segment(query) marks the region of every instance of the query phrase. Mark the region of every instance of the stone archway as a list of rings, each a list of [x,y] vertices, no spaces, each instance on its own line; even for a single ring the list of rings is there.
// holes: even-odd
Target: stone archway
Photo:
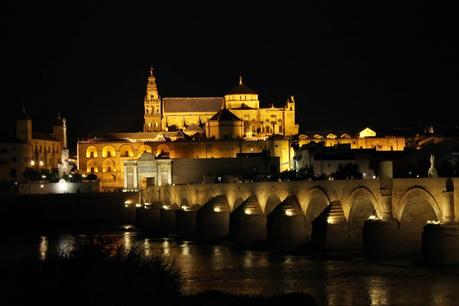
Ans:
[[[406,192],[402,197],[400,201],[400,207],[397,216],[400,223],[400,232],[401,252],[407,254],[420,253],[422,244],[422,233],[423,227],[427,222],[428,220],[437,221],[441,221],[441,211],[438,204],[433,196],[428,191],[421,187],[414,187]]]
[[[281,203],[281,202],[280,198],[276,195],[270,195],[267,199],[264,208],[264,213],[266,216],[270,214],[275,208],[275,207]]]
[[[370,216],[380,216],[380,213],[378,203],[371,191],[364,187],[355,188],[349,197],[348,201],[350,208],[348,217],[349,231],[349,238],[350,242],[353,246],[361,248],[363,240],[363,230],[364,222],[369,219]]]
[[[329,197],[325,191],[322,188],[314,187],[307,194],[306,206],[302,208],[304,212],[305,216],[305,231],[306,239],[309,241],[312,233],[312,223],[324,210],[331,202]]]
[[[237,209],[244,201],[244,200],[241,196],[237,196],[234,200],[233,203],[232,207],[231,205],[232,211],[233,211]]]

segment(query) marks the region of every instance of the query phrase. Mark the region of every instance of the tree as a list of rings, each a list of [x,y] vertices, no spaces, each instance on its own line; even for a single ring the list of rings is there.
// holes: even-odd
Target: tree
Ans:
[[[39,171],[33,168],[29,167],[27,167],[24,171],[24,177],[29,181],[38,181],[42,179],[41,174]]]
[[[337,168],[337,169],[331,176],[335,179],[362,179],[363,176],[359,169],[358,165],[355,163],[347,163],[344,165],[340,163]]]

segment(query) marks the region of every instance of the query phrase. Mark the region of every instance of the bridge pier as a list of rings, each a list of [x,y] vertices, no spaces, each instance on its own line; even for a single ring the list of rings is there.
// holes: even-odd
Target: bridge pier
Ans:
[[[400,254],[400,230],[398,222],[394,219],[385,220],[379,219],[369,219],[364,223],[363,232],[363,248],[365,256],[374,257],[379,257],[392,256]]]
[[[381,194],[380,207],[381,209],[379,218],[376,217],[368,220],[364,223],[363,232],[363,250],[365,255],[371,257],[382,257],[398,255],[400,254],[400,227],[398,221],[394,219],[392,205],[393,185],[393,172],[392,161],[383,161],[379,163],[380,189]]]
[[[428,223],[423,227],[422,238],[422,249],[424,260],[427,264],[441,265],[448,264],[459,264],[459,224],[454,222],[455,217],[454,210],[454,192],[447,189],[443,196],[444,214],[443,223]]]
[[[267,235],[267,220],[256,198],[252,196],[242,203],[236,210],[231,213],[230,220],[230,238],[242,246],[249,246],[258,244],[266,241]]]
[[[345,249],[349,247],[349,239],[348,224],[344,216],[344,213],[340,201],[334,201],[327,206],[327,208],[313,221],[312,228],[311,242],[314,247],[323,250],[334,250]]]
[[[160,215],[161,203],[153,203],[151,204],[145,204],[144,206],[137,209],[136,221],[136,225],[142,230],[146,232],[157,234],[160,232]]]
[[[376,218],[367,220],[364,224],[363,231],[363,250],[365,255],[371,257],[379,257],[392,256],[400,254],[400,228],[399,224],[392,216],[392,195],[381,196],[381,201],[382,213],[381,211],[382,218]]]
[[[176,233],[176,213],[177,207],[172,205],[162,205],[160,211],[160,232],[164,235],[168,236],[172,235]]]
[[[422,249],[425,263],[438,265],[453,264],[459,264],[459,224],[427,224],[423,227],[422,238]]]
[[[293,249],[305,244],[306,240],[305,233],[305,218],[297,199],[293,196],[288,196],[285,200],[274,209],[268,216],[268,242],[272,247],[282,249]]]
[[[180,209],[176,210],[176,232],[179,237],[187,239],[191,239],[196,237],[197,231],[196,223],[197,217],[197,213],[200,208],[199,204],[192,206],[184,206]]]
[[[228,238],[229,234],[229,226],[230,208],[227,200],[224,196],[220,195],[215,197],[205,204],[197,213],[197,226],[198,234],[201,239],[208,240],[217,240],[224,239]]]

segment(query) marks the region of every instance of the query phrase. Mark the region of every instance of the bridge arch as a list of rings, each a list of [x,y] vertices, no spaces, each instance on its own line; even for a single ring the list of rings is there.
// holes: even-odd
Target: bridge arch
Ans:
[[[232,211],[236,210],[244,201],[244,199],[243,199],[240,195],[236,196],[231,206],[231,203],[230,205],[232,209]]]
[[[219,194],[208,201],[198,210],[197,215],[197,226],[198,232],[201,237],[205,239],[220,239],[227,238],[229,234],[229,227],[230,207],[227,199],[225,195]]]
[[[349,232],[349,236],[351,243],[361,246],[363,237],[363,226],[365,221],[369,219],[370,216],[381,216],[381,213],[378,201],[374,195],[371,190],[364,186],[359,186],[354,188],[347,199],[343,208],[346,208],[347,212],[347,217]]]
[[[266,216],[270,214],[275,208],[275,207],[281,203],[281,200],[278,195],[270,195],[267,199],[264,206],[264,213]]]
[[[443,220],[440,207],[434,196],[426,189],[421,186],[414,186],[407,190],[400,199],[400,204],[396,216],[400,223],[400,235],[402,251],[404,253],[419,253],[421,250],[423,226],[427,223],[428,220],[439,221]]]
[[[305,216],[305,231],[306,239],[309,240],[311,236],[312,230],[312,223],[324,210],[331,202],[330,198],[325,189],[319,186],[315,186],[307,191],[306,198],[303,202],[304,203],[301,208]]]

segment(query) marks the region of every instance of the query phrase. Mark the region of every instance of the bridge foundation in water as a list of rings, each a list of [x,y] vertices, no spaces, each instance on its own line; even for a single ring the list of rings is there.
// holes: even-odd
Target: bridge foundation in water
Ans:
[[[422,250],[425,263],[435,265],[459,264],[459,224],[428,224],[424,226],[422,236]]]
[[[398,222],[393,219],[384,220],[380,219],[369,219],[364,223],[363,232],[363,251],[366,256],[370,257],[381,258],[379,257],[395,256],[400,254],[400,228]]]
[[[425,261],[431,263],[459,263],[459,231],[457,226],[459,206],[459,178],[392,179],[389,172],[381,179],[367,180],[305,181],[237,183],[164,186],[150,188],[143,192],[140,202],[153,203],[137,210],[137,225],[146,231],[174,235],[180,238],[210,240],[229,239],[243,246],[259,245],[264,244],[273,248],[290,249],[311,245],[326,250],[362,249],[365,254],[372,257],[381,257],[424,253]],[[171,210],[164,209],[162,205],[175,208]]]

